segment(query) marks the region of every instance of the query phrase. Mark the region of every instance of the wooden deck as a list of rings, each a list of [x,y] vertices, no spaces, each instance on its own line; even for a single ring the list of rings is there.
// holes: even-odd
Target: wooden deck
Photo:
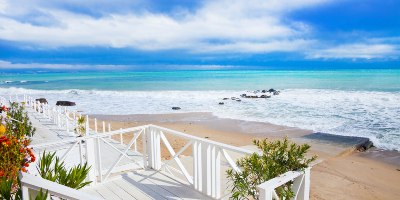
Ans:
[[[171,178],[160,172],[152,170],[139,170],[132,172],[126,173],[113,178],[109,181],[96,186],[85,188],[83,191],[101,198],[113,200],[121,199],[125,200],[136,199],[140,200],[151,199],[163,200],[168,199],[183,199],[187,200],[192,199],[212,199],[195,190],[189,185]]]

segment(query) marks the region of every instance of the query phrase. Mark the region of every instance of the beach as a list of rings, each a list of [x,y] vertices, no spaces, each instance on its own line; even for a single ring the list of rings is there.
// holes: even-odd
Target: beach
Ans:
[[[395,151],[386,151],[373,148],[364,152],[360,152],[354,149],[354,144],[343,141],[339,139],[332,139],[329,135],[328,140],[318,139],[309,139],[313,132],[308,130],[265,123],[220,118],[216,117],[209,113],[187,113],[183,114],[109,115],[91,115],[101,121],[111,122],[112,130],[148,124],[155,124],[192,135],[237,146],[244,146],[251,149],[253,139],[260,139],[267,138],[272,140],[281,139],[286,136],[292,141],[299,143],[307,143],[311,145],[311,149],[308,155],[318,155],[318,160],[315,162],[311,172],[311,199],[397,199],[400,195],[400,185],[395,183],[400,183],[400,153]],[[177,151],[185,145],[186,141],[178,138],[174,138],[169,137],[173,150]],[[162,149],[162,155],[163,159],[170,159],[169,153],[164,149]],[[190,155],[190,150],[184,152],[183,155]],[[130,138],[124,138],[126,142]]]
[[[311,199],[398,199],[400,188],[400,136],[400,84],[399,80],[400,70],[396,69],[345,69],[341,70],[310,70],[210,71],[126,72],[98,72],[56,73],[46,72],[34,74],[16,74],[10,73],[0,77],[0,94],[17,100],[17,96],[29,95],[35,98],[46,98],[50,105],[56,105],[57,101],[73,101],[77,105],[66,108],[71,112],[77,112],[90,117],[90,128],[94,130],[94,118],[97,118],[98,132],[103,132],[102,121],[110,123],[112,130],[149,124],[153,124],[214,141],[254,150],[253,140],[267,138],[271,140],[283,139],[286,135],[293,142],[312,145],[308,156],[319,155],[311,171]],[[167,138],[176,153],[186,145],[186,140],[166,134]],[[372,141],[375,147],[360,153],[354,148],[367,141]],[[161,159],[171,159],[170,153],[162,146],[161,151]],[[281,92],[277,95],[261,92],[273,88]],[[133,134],[124,134],[122,139],[127,145]],[[187,148],[180,156],[191,156],[191,148]],[[245,98],[243,94],[257,95],[261,98]],[[118,134],[112,137],[117,142],[121,140]],[[137,148],[141,151],[141,136]],[[262,99],[261,95],[271,95]],[[173,106],[181,109],[173,110]]]

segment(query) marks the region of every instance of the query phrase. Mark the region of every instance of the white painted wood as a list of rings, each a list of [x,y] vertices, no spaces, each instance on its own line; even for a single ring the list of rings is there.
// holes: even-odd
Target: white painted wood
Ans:
[[[100,138],[101,140],[111,147],[116,151],[128,159],[135,163],[136,163],[136,165],[140,166],[142,167],[140,163],[137,163],[138,162],[134,159],[130,157],[125,153],[120,150],[105,139],[104,138]],[[137,136],[134,143],[136,143],[137,139],[137,137],[140,137],[138,136]]]
[[[94,118],[94,130],[96,134],[98,133],[97,120],[97,118]]]
[[[119,134],[120,140],[120,144],[123,144],[123,139],[122,132],[122,128],[120,128],[121,133]]]
[[[149,156],[148,151],[147,142],[148,128],[144,128],[143,131],[144,131],[142,135],[142,141],[143,163],[145,169],[149,167],[148,158],[148,154]]]
[[[213,197],[217,199],[219,199],[221,196],[221,153],[219,148],[217,147],[216,146],[215,153],[215,161],[214,165],[215,175],[215,181],[214,190],[215,192]]]
[[[140,171],[128,173],[127,176],[131,178],[139,183],[148,185],[153,188],[155,192],[159,192],[160,188],[161,189],[165,190],[177,197],[181,199],[209,199],[199,192],[193,189],[190,185],[186,185],[162,173],[156,171],[150,170],[140,170]]]
[[[64,186],[54,182],[49,181],[40,177],[25,173],[20,173],[21,186],[23,187],[24,200],[25,199],[29,199],[29,191],[27,191],[27,188],[38,191],[42,188],[44,190],[48,190],[49,194],[51,194],[57,197],[68,199],[76,200],[80,199],[84,200],[91,199],[100,199],[96,197],[77,190]]]
[[[103,181],[102,172],[102,166],[101,149],[101,145],[100,138],[97,138],[96,140],[97,144],[96,142],[97,152],[97,173],[99,180],[99,182],[102,182]]]
[[[25,186],[25,184],[21,184],[22,192],[22,199],[25,200],[30,200],[29,191],[29,190],[28,186]]]
[[[202,176],[201,153],[201,143],[196,141],[195,141],[193,145],[193,172],[194,188],[198,190],[198,191],[202,191]]]
[[[225,158],[231,167],[237,172],[241,172],[240,168],[239,168],[229,155],[223,148],[222,151],[222,152]]]
[[[169,184],[165,185],[155,184],[152,181],[152,179],[160,179],[159,172],[152,171],[155,173],[151,175],[145,175],[133,172],[134,173],[128,173],[126,178],[125,179],[125,180],[130,179],[138,183],[136,186],[137,187],[142,190],[146,191],[146,193],[152,195],[151,193],[156,193],[163,197],[163,199],[181,199],[180,197],[171,190],[169,189],[167,190],[162,187],[166,187],[168,186],[173,187],[173,185]]]
[[[202,167],[201,165],[202,175],[202,190],[201,190],[203,193],[208,195],[211,196],[211,144],[204,142],[202,142],[202,150],[201,154],[202,156],[201,161]]]
[[[117,195],[120,198],[118,199],[125,200],[135,200],[136,198],[128,193],[120,187],[113,182],[109,183],[111,184],[107,184],[107,188]]]
[[[71,150],[81,141],[76,141],[78,142],[73,143],[73,145],[71,145],[69,149],[64,153],[60,159],[62,161],[64,161],[66,157],[69,153],[70,151],[71,153]],[[38,148],[37,146],[36,148]]]
[[[179,157],[189,146],[193,144],[193,141],[191,141],[187,142],[176,154],[175,152],[175,156],[174,154],[171,159],[164,162],[162,165],[160,170],[161,170],[165,167],[171,162],[174,161],[175,158],[179,158]]]
[[[154,185],[146,184],[140,180],[136,180],[132,177],[127,175],[123,175],[121,179],[117,181],[115,181],[116,184],[121,186],[122,188],[126,188],[130,189],[128,191],[136,192],[135,193],[135,197],[140,200],[145,199],[157,199],[161,200],[168,199],[163,195],[162,195],[157,191],[160,191],[154,188],[160,188]]]
[[[79,154],[80,164],[83,165],[84,161],[84,157],[83,159],[84,155],[83,156],[84,153],[82,141],[79,141]]]
[[[111,182],[121,188],[132,196],[136,199],[139,200],[143,200],[152,199],[152,198],[141,190],[136,187],[128,182],[122,179],[115,181]]]
[[[122,157],[124,157],[124,154],[128,153],[127,152],[135,141],[136,141],[137,138],[132,138],[131,140],[123,152],[123,154],[120,154],[117,160],[111,167],[108,171],[106,175],[104,177],[104,181],[108,178],[113,170],[117,164],[121,161]]]
[[[86,130],[85,136],[89,136],[89,117],[90,116],[86,115],[86,119],[85,132]]]
[[[86,140],[86,161],[89,167],[90,165],[91,169],[96,167],[96,151],[94,142],[95,138],[91,138]],[[92,181],[91,185],[95,184],[96,182],[96,174],[95,170],[90,170],[88,174],[87,181]],[[101,157],[100,158],[101,160]]]
[[[118,198],[116,194],[107,187],[105,186],[107,185],[101,185],[95,188],[96,193],[97,191],[104,199],[111,200],[118,200]]]
[[[178,136],[182,138],[190,140],[194,140],[206,143],[231,151],[244,154],[251,154],[254,152],[253,151],[230,145],[202,138],[194,136],[177,131],[162,127],[155,125],[154,125],[151,124],[146,126],[150,127],[155,128],[166,133]]]
[[[177,156],[176,158],[175,156],[175,152],[170,144],[163,133],[160,133],[161,139],[169,152],[173,158],[176,162],[176,163],[184,175],[187,180],[190,184],[193,184],[193,180],[182,163]]]

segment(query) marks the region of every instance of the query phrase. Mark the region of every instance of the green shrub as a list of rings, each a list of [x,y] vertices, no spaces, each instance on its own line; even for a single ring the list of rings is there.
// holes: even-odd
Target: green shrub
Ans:
[[[10,118],[15,119],[13,120],[9,120],[7,123],[7,130],[6,134],[11,135],[18,138],[26,136],[31,138],[34,134],[36,130],[32,125],[27,114],[23,105],[19,103],[14,102],[10,104],[10,107],[8,111],[8,114]]]
[[[308,167],[310,163],[316,159],[316,155],[307,159],[306,154],[311,147],[307,144],[299,145],[292,143],[286,138],[281,141],[274,141],[270,142],[266,139],[260,141],[254,140],[254,143],[262,153],[261,155],[254,153],[248,156],[242,158],[237,161],[237,165],[242,169],[241,172],[236,172],[231,169],[227,171],[227,176],[232,184],[231,193],[232,191],[231,199],[247,199],[251,198],[255,199],[259,199],[259,191],[257,190],[257,186],[264,182],[276,177],[289,171],[296,171],[303,170]],[[275,190],[280,199],[289,199],[295,196],[291,188],[293,182],[291,181],[279,187]]]
[[[76,189],[79,189],[91,183],[91,181],[87,182],[84,182],[88,175],[90,170],[90,166],[86,163],[82,165],[80,164],[71,168],[71,169],[67,170],[64,163],[53,153],[48,153],[44,152],[38,164],[38,170],[41,177],[48,180],[59,183],[59,184]]]

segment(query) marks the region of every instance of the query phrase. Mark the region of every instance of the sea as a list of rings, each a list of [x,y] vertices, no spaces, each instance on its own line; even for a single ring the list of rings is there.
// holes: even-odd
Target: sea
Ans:
[[[112,71],[80,72],[22,71],[0,72],[0,96],[6,97],[27,94],[36,98],[43,97],[47,98],[50,104],[54,104],[58,100],[74,101],[77,105],[74,109],[90,114],[156,114],[198,112],[210,112],[219,117],[270,123],[308,129],[318,132],[340,135],[367,137],[373,141],[376,146],[383,149],[400,151],[400,69],[341,69],[337,70],[246,70],[196,71]],[[261,90],[268,90],[272,88],[277,90],[281,93],[266,99],[253,99],[241,98],[240,95],[248,91]],[[239,97],[241,101],[231,100],[231,97]],[[171,107],[180,107],[180,110],[172,110]]]

